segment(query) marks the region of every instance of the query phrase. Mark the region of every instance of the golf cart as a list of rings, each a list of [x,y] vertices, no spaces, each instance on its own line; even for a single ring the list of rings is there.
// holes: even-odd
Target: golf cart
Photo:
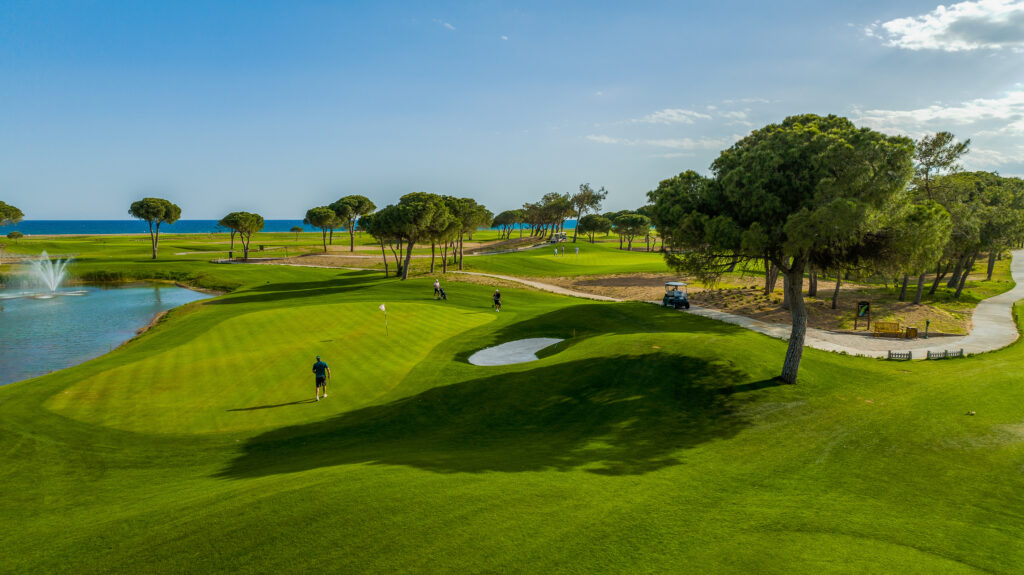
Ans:
[[[662,303],[663,306],[668,307],[670,306],[678,309],[682,308],[687,309],[691,308],[688,299],[687,288],[687,284],[683,282],[666,282],[665,286],[666,290]]]

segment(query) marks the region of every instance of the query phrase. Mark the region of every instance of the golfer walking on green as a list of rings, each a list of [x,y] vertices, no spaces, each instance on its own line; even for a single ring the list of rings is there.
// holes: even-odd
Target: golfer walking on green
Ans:
[[[322,361],[320,356],[316,356],[316,363],[313,364],[312,369],[315,376],[316,388],[316,400],[320,401],[320,389],[323,388],[323,398],[327,397],[326,389],[327,381],[331,376],[331,372],[328,364]]]

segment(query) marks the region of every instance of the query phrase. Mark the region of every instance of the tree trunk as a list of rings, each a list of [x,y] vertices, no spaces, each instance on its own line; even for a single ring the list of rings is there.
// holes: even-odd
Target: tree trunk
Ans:
[[[577,211],[576,220],[576,226],[574,226],[573,244],[574,243],[576,243],[577,239],[579,222],[582,216],[582,210]]]
[[[994,268],[996,261],[997,253],[996,249],[989,252],[989,257],[987,269],[987,281],[991,281],[993,276]]]
[[[430,273],[434,273],[435,261],[435,243],[433,240],[431,243],[431,258]]]
[[[322,229],[322,239],[323,243],[324,253],[327,253],[327,248],[326,229]]]
[[[817,280],[818,278],[817,271],[810,267],[808,275],[809,280],[808,291],[808,297],[817,297]]]
[[[975,252],[971,257],[962,274],[957,285],[957,288],[954,295],[954,299],[959,299],[960,296],[963,290],[968,276],[973,269],[976,259],[977,254]]]
[[[790,301],[790,308],[792,320],[792,329],[780,379],[786,383],[792,384],[796,383],[805,340],[806,330],[807,312],[802,292],[802,266],[795,262],[790,272],[786,276],[786,282],[787,295]]]
[[[463,241],[461,233],[458,240],[459,248],[459,254],[458,269],[461,271],[463,268],[464,248]]]
[[[406,254],[404,260],[404,264],[402,268],[402,280],[406,280],[408,276],[408,271],[410,264],[414,243],[411,239],[407,244],[406,249]]]
[[[842,279],[842,275],[840,271],[837,271],[836,276],[836,283],[832,297],[831,306],[833,310],[837,309],[837,303]]]
[[[157,255],[156,242],[155,237],[153,231],[153,226],[152,221],[147,220],[149,227],[149,231],[151,238],[152,255],[152,259],[157,259]]]
[[[733,272],[740,259],[739,256],[733,256],[733,258],[731,261],[729,266],[726,271],[729,272]],[[662,240],[662,246],[663,244],[663,240]]]
[[[967,259],[964,268],[958,281],[956,285],[959,286],[964,284],[968,276],[972,273],[977,260],[978,252],[973,252]]]
[[[949,263],[947,262],[946,266],[943,268],[941,260],[937,265],[936,277],[929,291],[929,295],[934,295],[936,291],[939,284],[948,272],[949,268]]]
[[[923,293],[925,280],[927,273],[921,273],[918,278],[917,283],[917,287],[914,299],[912,303],[914,305],[920,305]]]
[[[355,232],[354,228],[355,228],[354,220],[349,224],[350,244],[350,252],[354,252],[354,240]]]
[[[401,274],[402,267],[400,259],[399,253],[402,249],[402,244],[400,241],[398,244],[398,252],[396,252],[395,245],[390,239],[389,241],[389,247],[393,255],[393,257],[396,263],[396,276]]]
[[[960,279],[960,275],[964,265],[966,261],[966,254],[959,257],[954,268],[952,275],[946,286],[948,288],[955,288],[958,284]]]
[[[790,301],[790,291],[789,287],[790,283],[790,274],[783,274],[783,300],[781,304],[781,309],[788,310],[791,308]],[[802,295],[802,285],[797,289]],[[802,272],[800,278],[800,283],[802,283]]]
[[[776,287],[779,274],[779,268],[773,264],[766,261],[767,268],[766,274],[765,295],[771,295],[774,291]]]
[[[908,274],[903,274],[901,282],[901,288],[899,294],[898,301],[902,302],[905,301],[908,282]]]
[[[443,244],[442,253],[442,273],[445,274],[447,273],[447,263],[448,245],[447,241]]]
[[[385,277],[387,278],[389,275],[388,263],[385,250],[384,245],[383,239],[380,240],[380,245],[382,253],[382,257],[385,268]]]
[[[330,230],[330,236],[329,241],[330,245],[333,245],[333,233],[334,229],[332,227]]]
[[[623,238],[621,234],[619,234],[619,249],[622,250],[623,248]]]

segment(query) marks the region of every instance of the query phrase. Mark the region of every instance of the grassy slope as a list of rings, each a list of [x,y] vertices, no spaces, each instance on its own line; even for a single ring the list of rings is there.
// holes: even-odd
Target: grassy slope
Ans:
[[[177,311],[146,335],[105,357],[41,378],[0,388],[0,549],[0,572],[250,572],[327,570],[352,572],[611,571],[862,572],[872,570],[920,572],[1015,571],[1024,559],[1024,475],[1024,390],[1011,366],[1024,357],[1024,346],[960,361],[894,364],[807,350],[799,386],[777,386],[773,381],[786,344],[725,325],[641,304],[603,304],[507,289],[505,312],[489,312],[486,286],[450,285],[447,305],[429,299],[429,280],[385,281],[374,275],[289,267],[213,266],[216,281],[246,286],[232,295]],[[577,334],[534,364],[478,368],[463,361],[474,349],[529,335],[567,337]],[[337,378],[325,403],[303,403],[311,395],[307,365],[316,352],[325,354]],[[392,308],[392,339],[381,339],[376,308],[383,301]]]

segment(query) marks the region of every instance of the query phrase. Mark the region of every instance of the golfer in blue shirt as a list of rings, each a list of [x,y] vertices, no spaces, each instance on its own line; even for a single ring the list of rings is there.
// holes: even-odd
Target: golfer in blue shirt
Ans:
[[[313,364],[312,369],[315,376],[316,388],[316,400],[320,401],[320,394],[321,386],[323,389],[323,398],[327,397],[326,389],[327,381],[331,376],[331,372],[328,364],[322,361],[320,356],[316,356],[316,363]]]

